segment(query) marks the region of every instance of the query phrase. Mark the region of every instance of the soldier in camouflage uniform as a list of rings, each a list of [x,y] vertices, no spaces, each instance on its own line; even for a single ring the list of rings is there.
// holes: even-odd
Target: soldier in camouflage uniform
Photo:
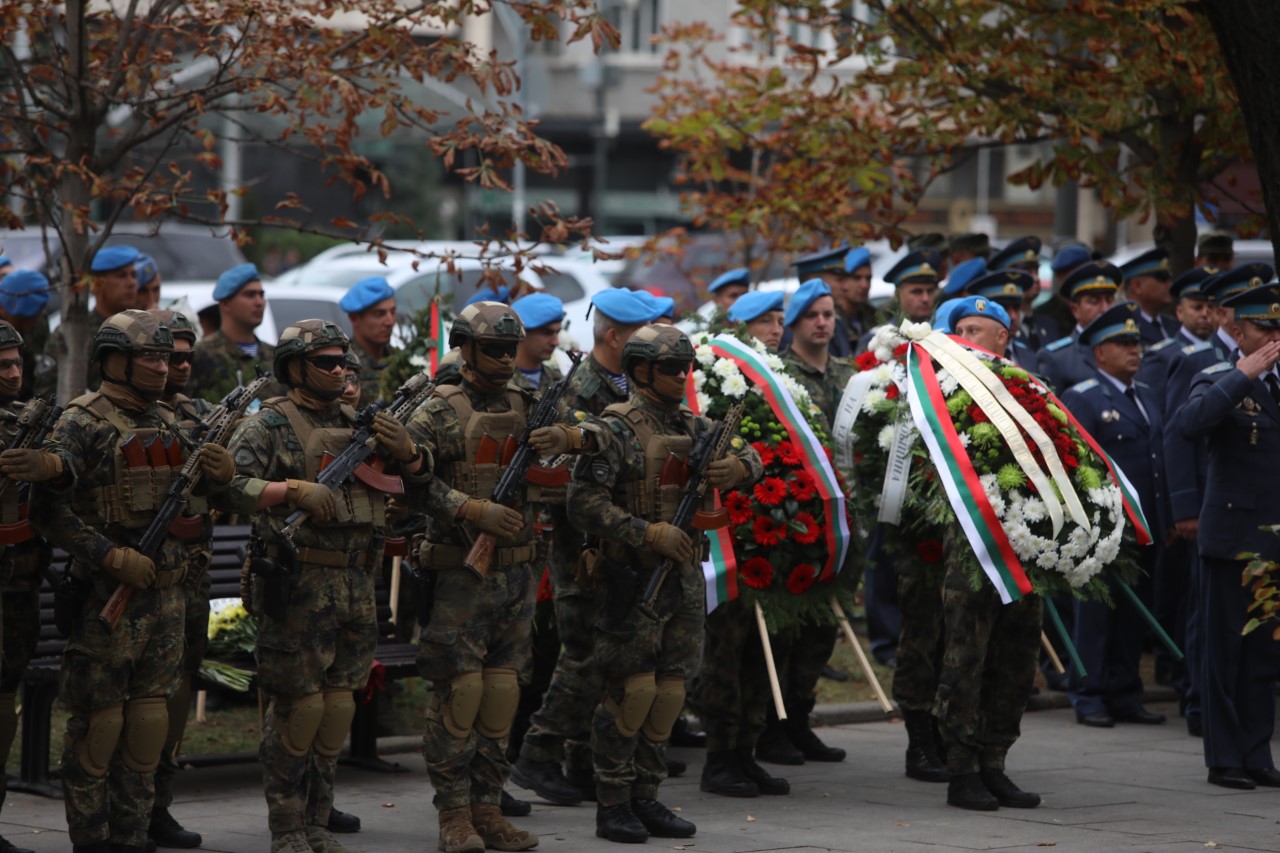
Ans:
[[[355,712],[354,694],[367,683],[378,637],[373,584],[381,566],[389,496],[354,478],[334,491],[315,482],[324,452],[340,453],[350,441],[356,413],[340,403],[348,339],[336,324],[307,319],[286,327],[274,352],[273,370],[290,389],[285,397],[270,398],[237,428],[230,444],[237,470],[234,486],[240,498],[238,512],[256,513],[253,536],[255,551],[277,574],[273,580],[264,572],[254,575],[252,609],[259,619],[257,658],[259,685],[269,701],[260,752],[273,853],[344,853],[328,828],[337,758]],[[379,451],[411,484],[429,475],[429,460],[398,421],[383,411],[372,423]],[[293,508],[310,514],[287,541],[281,532]]]
[[[339,303],[339,307],[347,313],[352,326],[351,353],[357,358],[361,398],[367,403],[377,400],[381,395],[380,386],[387,359],[398,350],[390,344],[396,320],[396,307],[395,292],[383,276],[373,276],[359,281],[350,288]]]
[[[262,322],[266,306],[265,293],[256,267],[249,262],[231,268],[220,275],[213,293],[219,309],[220,325],[217,331],[199,340],[195,348],[190,379],[188,385],[190,393],[210,401],[220,400],[236,387],[253,381],[257,376],[256,367],[267,368],[274,361],[274,347],[258,338],[254,331]],[[274,383],[262,394],[262,399],[285,394],[285,387]]]
[[[50,333],[46,309],[49,299],[50,282],[44,274],[30,270],[14,270],[0,270],[0,320],[8,323],[23,337],[22,358],[22,385],[17,399],[26,400],[33,396],[37,374],[56,372],[56,366],[44,352]]]
[[[576,576],[584,538],[561,507],[552,507],[552,541],[550,569],[557,629],[562,645],[545,698],[533,717],[512,772],[513,781],[552,803],[570,806],[595,796],[590,745],[590,718],[604,690],[603,674],[593,665],[591,655],[601,598],[594,581]],[[593,348],[576,371],[563,401],[566,420],[574,422],[602,414],[608,406],[627,402],[629,382],[622,368],[622,350],[633,334],[653,318],[654,310],[625,288],[600,292],[591,301],[595,312]]]
[[[348,351],[345,358],[344,371],[344,388],[341,397],[342,403],[358,411],[363,397],[363,387],[361,377],[361,372],[363,368],[363,364],[359,356],[352,351]]]
[[[501,445],[523,429],[531,406],[529,397],[511,384],[516,349],[525,332],[517,316],[502,303],[480,301],[465,307],[453,324],[449,344],[461,350],[461,385],[441,386],[409,422],[410,434],[436,458],[435,474],[416,505],[430,516],[417,556],[418,569],[435,577],[432,608],[419,640],[418,668],[432,684],[433,696],[427,715],[422,748],[433,787],[440,828],[439,847],[448,853],[479,853],[487,848],[524,851],[537,845],[538,837],[512,826],[500,812],[501,792],[507,776],[506,742],[518,704],[521,680],[527,680],[531,651],[531,620],[537,579],[532,565],[539,548],[533,539],[534,504],[539,501],[537,486],[527,485],[519,511],[487,500],[503,473]],[[594,450],[600,435],[578,427],[556,425],[535,430],[530,442],[542,455]],[[490,568],[483,578],[463,567],[469,544],[480,533],[497,539]]]
[[[39,470],[28,471],[29,463],[42,467],[44,456],[38,449],[14,449],[0,451],[0,473],[5,473],[4,492],[0,497],[0,544],[4,545],[0,560],[0,591],[2,595],[3,663],[0,667],[0,766],[6,763],[17,730],[16,693],[40,637],[38,587],[53,555],[49,545],[35,534],[27,518],[28,479],[23,474],[33,473],[39,476]],[[17,435],[25,405],[18,400],[23,379],[24,340],[9,323],[0,322],[0,439],[7,447]],[[1,838],[0,853],[32,853]],[[7,785],[4,773],[0,773],[0,805],[4,800]]]
[[[607,407],[600,420],[613,434],[613,439],[597,457],[576,462],[566,504],[570,515],[595,544],[583,554],[583,569],[597,573],[605,590],[605,603],[595,622],[594,665],[607,674],[605,691],[592,719],[592,750],[597,783],[597,836],[616,842],[637,843],[649,837],[691,838],[697,827],[673,813],[656,799],[658,786],[667,774],[662,752],[685,701],[685,684],[699,666],[705,614],[705,581],[699,567],[705,543],[671,523],[683,486],[658,484],[661,469],[671,456],[684,460],[697,437],[714,425],[680,405],[695,353],[686,335],[674,326],[652,325],[636,331],[623,350],[623,365],[635,390],[628,403]],[[757,481],[762,471],[760,457],[737,436],[732,451],[708,466],[707,481],[711,487],[727,489]],[[666,558],[677,566],[663,585],[656,619],[642,612],[637,599],[643,584]]]
[[[133,547],[150,523],[187,451],[170,433],[174,412],[161,400],[174,341],[168,329],[146,312],[129,309],[106,320],[95,337],[93,356],[104,376],[100,390],[69,402],[45,446],[41,467],[54,476],[36,488],[31,503],[31,522],[47,540],[60,542],[72,556],[71,573],[87,587],[66,646],[60,673],[60,699],[69,712],[61,768],[70,838],[77,853],[133,853],[144,850],[154,797],[153,776],[168,731],[166,703],[178,686],[183,647],[184,593],[182,586],[187,544],[171,533],[150,557]],[[206,445],[200,456],[205,485],[226,486],[235,470],[226,449]],[[97,615],[120,584],[134,588],[119,625],[112,631]]]

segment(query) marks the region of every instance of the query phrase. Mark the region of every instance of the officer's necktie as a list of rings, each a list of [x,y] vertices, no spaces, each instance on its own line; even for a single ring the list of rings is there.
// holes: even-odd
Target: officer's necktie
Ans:
[[[1124,390],[1125,395],[1139,412],[1145,422],[1149,423],[1149,419],[1137,399],[1136,390],[1132,385]]]
[[[1271,395],[1274,400],[1280,405],[1280,382],[1275,373],[1266,373],[1265,380]]]

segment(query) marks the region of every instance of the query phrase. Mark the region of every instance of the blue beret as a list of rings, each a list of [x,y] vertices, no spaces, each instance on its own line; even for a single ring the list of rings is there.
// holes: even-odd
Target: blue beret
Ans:
[[[591,300],[592,305],[603,314],[616,322],[630,325],[650,323],[659,317],[658,308],[652,295],[642,291],[634,291],[624,288],[612,288],[596,293]]]
[[[1038,267],[1040,260],[1041,240],[1037,237],[1029,236],[1017,239],[1008,244],[1005,248],[990,258],[987,266],[993,271],[1000,270],[1018,264],[1033,264]]]
[[[1252,287],[1231,296],[1222,302],[1224,306],[1234,309],[1236,320],[1248,320],[1268,329],[1280,329],[1280,283],[1273,282],[1260,286]]]
[[[12,260],[3,254],[0,254],[0,267],[8,266],[12,264]]]
[[[804,282],[793,295],[787,307],[784,317],[784,325],[790,327],[807,311],[814,301],[820,298],[831,294],[831,289],[823,280],[815,278]]]
[[[936,308],[931,325],[931,329],[948,334],[952,333],[950,322],[950,313],[954,306],[954,301],[952,300],[941,304]]]
[[[510,289],[505,285],[499,285],[496,290],[487,287],[479,290],[465,301],[464,307],[479,302],[486,301],[490,301],[508,304],[510,299]]]
[[[381,276],[373,276],[361,280],[355,283],[342,298],[339,303],[339,308],[348,313],[358,313],[364,311],[378,303],[395,297],[395,291],[389,284],[386,278]]]
[[[1089,293],[1100,292],[1114,293],[1118,290],[1122,280],[1122,275],[1119,269],[1111,264],[1103,262],[1089,262],[1082,265],[1067,277],[1059,288],[1059,294],[1069,301]]]
[[[1092,260],[1092,253],[1084,244],[1074,243],[1062,248],[1054,255],[1050,265],[1053,273],[1061,273],[1072,269],[1082,264]]]
[[[965,261],[952,268],[943,289],[943,293],[948,296],[957,296],[964,292],[965,287],[972,281],[986,272],[986,258],[976,257]]]
[[[93,258],[90,269],[92,273],[104,273],[114,271],[134,264],[142,255],[135,247],[124,245],[115,245],[100,249]]]
[[[843,245],[834,249],[820,251],[794,260],[792,264],[796,269],[797,277],[803,280],[824,272],[845,273],[845,258],[849,250],[847,245]]]
[[[985,297],[977,296],[970,296],[947,303],[950,309],[946,316],[945,324],[948,330],[953,332],[958,322],[969,317],[982,317],[996,321],[1008,330],[1010,323],[1010,317],[1004,308],[997,303]]]
[[[730,270],[723,273],[712,281],[708,287],[708,292],[713,293],[725,286],[732,284],[736,284],[749,286],[751,282],[749,269],[744,267]]]
[[[1037,276],[1029,271],[1020,269],[1007,269],[984,274],[971,280],[964,290],[965,295],[981,296],[1003,304],[1021,305],[1025,294],[1039,283]]]
[[[885,280],[896,286],[917,281],[929,281],[934,283],[938,282],[941,257],[935,252],[924,250],[917,250],[909,253],[897,262],[894,266],[885,276]]]
[[[16,270],[4,276],[0,284],[0,306],[11,315],[18,318],[35,317],[49,302],[49,281],[44,274],[30,270]]]
[[[1137,322],[1140,309],[1135,302],[1120,302],[1111,307],[1092,322],[1081,333],[1078,339],[1079,343],[1086,347],[1092,347],[1105,342],[1136,343],[1140,341],[1141,335]]]
[[[1249,263],[1212,275],[1203,282],[1200,288],[1202,293],[1224,305],[1227,299],[1247,290],[1264,285],[1276,277],[1274,270],[1270,265],[1259,263]]]
[[[661,297],[645,290],[634,290],[634,294],[646,307],[651,314],[645,322],[653,322],[662,317],[669,317],[674,319],[675,313],[675,299],[668,297]]]
[[[136,274],[137,286],[141,289],[147,286],[158,277],[159,273],[155,260],[150,255],[142,254],[134,264]]]
[[[549,293],[535,292],[521,297],[512,302],[510,307],[520,319],[526,330],[536,329],[556,323],[562,322],[565,313],[562,301]]]
[[[213,300],[221,301],[232,297],[249,282],[261,280],[256,266],[252,263],[243,263],[228,269],[219,276],[213,294]]]
[[[1210,298],[1206,293],[1202,292],[1202,285],[1211,277],[1220,271],[1215,267],[1193,267],[1174,280],[1170,291],[1175,300],[1185,298],[1191,298],[1205,300]]]
[[[783,291],[752,291],[740,296],[728,310],[726,315],[731,322],[748,322],[756,319],[770,311],[779,311],[783,310],[785,300]]]
[[[1137,256],[1120,267],[1122,273],[1126,281],[1132,278],[1143,275],[1152,275],[1162,273],[1170,275],[1169,255],[1163,248],[1156,248]]]
[[[849,251],[845,258],[844,267],[845,272],[851,274],[861,267],[870,265],[871,261],[870,251],[864,247],[859,247]]]

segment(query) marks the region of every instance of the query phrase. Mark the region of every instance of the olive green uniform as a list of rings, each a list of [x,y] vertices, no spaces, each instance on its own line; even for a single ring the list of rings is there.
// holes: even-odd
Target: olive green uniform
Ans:
[[[381,360],[376,359],[353,338],[350,343],[350,352],[358,357],[361,365],[358,375],[358,379],[361,391],[360,401],[364,406],[381,398],[381,380],[387,366],[386,358],[398,351],[395,347],[387,346],[385,358]]]
[[[271,368],[275,347],[258,339],[258,354],[255,358],[243,350],[220,330],[196,342],[194,349],[191,373],[186,389],[194,397],[200,397],[211,402],[219,401],[238,386],[251,382],[258,377],[257,368],[267,371]],[[267,387],[262,394],[262,399],[285,394],[284,385],[277,383]]]

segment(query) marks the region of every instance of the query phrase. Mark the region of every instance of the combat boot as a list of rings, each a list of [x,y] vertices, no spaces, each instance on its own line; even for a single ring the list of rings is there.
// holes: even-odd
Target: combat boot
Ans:
[[[517,828],[503,817],[499,806],[486,803],[472,803],[470,808],[473,825],[486,846],[491,849],[503,851],[522,851],[532,849],[538,845],[539,839],[536,834]]]
[[[846,753],[845,749],[827,746],[812,730],[809,725],[807,712],[786,720],[787,734],[791,742],[800,752],[806,761],[833,762],[839,762],[845,759]]]
[[[440,831],[438,849],[447,853],[483,853],[485,844],[478,834],[472,822],[470,805],[440,810],[438,816]]]
[[[630,801],[612,806],[597,805],[596,836],[618,843],[643,843],[649,838],[649,832],[634,812]]]
[[[906,774],[909,778],[927,782],[948,782],[950,777],[937,752],[932,715],[926,711],[904,711],[903,717],[909,740],[905,758]]]
[[[295,830],[286,832],[272,833],[271,853],[317,853],[308,843],[306,833],[301,830]]]
[[[515,798],[504,789],[501,793],[500,808],[502,814],[507,817],[521,817],[528,816],[532,810],[531,804],[526,801],[520,800]]]
[[[315,853],[349,853],[349,849],[339,843],[326,827],[312,825],[307,827],[306,832],[307,841]]]
[[[756,756],[759,760],[775,764],[797,766],[805,764],[805,756],[791,740],[781,723],[773,722],[761,733],[755,748]]]
[[[745,775],[736,754],[730,750],[718,751],[708,751],[701,776],[700,791],[731,797],[750,798],[757,797],[760,792],[758,786]]]
[[[185,849],[199,847],[202,843],[202,838],[200,834],[187,830],[163,807],[155,807],[152,812],[147,835],[160,847]],[[4,853],[3,847],[0,847],[0,853]]]
[[[0,853],[33,853],[35,852],[27,848],[22,848],[17,846],[3,837],[0,837]]]
[[[547,802],[558,805],[577,805],[584,799],[582,789],[565,778],[559,763],[550,761],[544,762],[536,762],[520,756],[510,770],[510,779],[521,787],[532,791]]]
[[[982,771],[980,775],[981,781],[990,793],[994,795],[1001,806],[1017,808],[1036,808],[1041,802],[1041,798],[1038,794],[1021,790],[1002,770],[987,769]]]
[[[631,804],[633,813],[637,816],[650,835],[662,838],[689,838],[696,834],[696,825],[678,816],[656,799],[635,799]]]
[[[755,761],[752,748],[748,746],[743,746],[738,749],[737,756],[742,772],[746,778],[755,784],[761,794],[778,796],[790,794],[790,785],[786,779],[779,777],[774,777]]]
[[[985,811],[998,810],[1000,803],[984,785],[978,773],[970,773],[955,776],[950,779],[947,800],[948,805],[971,810],[981,810]]]
[[[337,833],[355,833],[361,830],[361,820],[359,816],[341,811],[331,807],[327,825],[330,832]]]

